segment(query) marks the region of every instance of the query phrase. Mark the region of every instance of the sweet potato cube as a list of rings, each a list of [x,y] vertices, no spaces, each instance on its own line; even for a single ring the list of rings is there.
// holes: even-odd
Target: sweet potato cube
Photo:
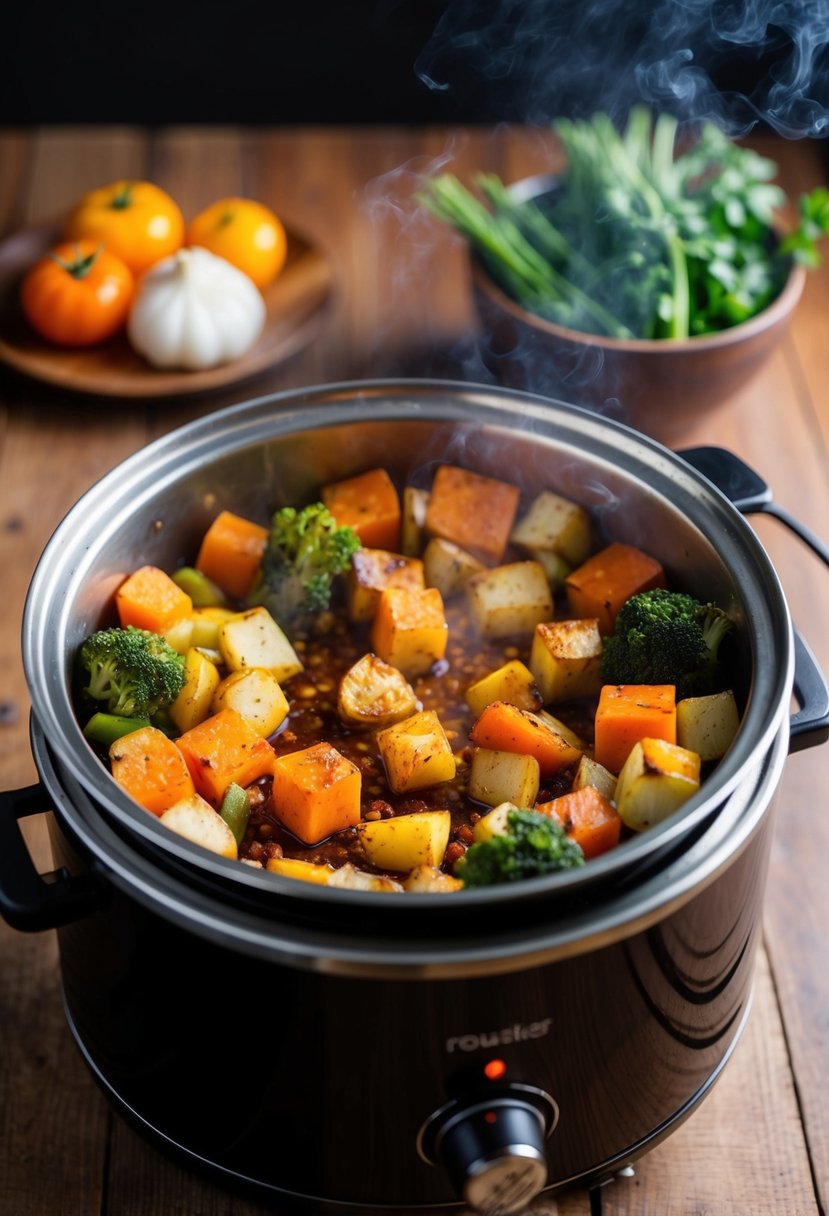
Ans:
[[[148,565],[138,569],[121,584],[116,593],[116,607],[122,628],[131,626],[163,634],[194,611],[191,597],[180,589],[164,571],[156,567]]]
[[[540,770],[538,760],[532,755],[477,747],[474,751],[470,767],[468,791],[471,798],[494,807],[506,802],[525,807],[533,805],[538,794],[540,783]]]
[[[347,596],[349,617],[354,622],[373,620],[383,590],[387,587],[399,587],[416,590],[423,589],[425,585],[423,564],[419,559],[407,557],[386,550],[363,548],[352,556],[352,566],[347,576]]]
[[[539,623],[535,628],[530,657],[530,668],[545,703],[598,694],[601,687],[601,664],[603,645],[596,618]]]
[[[660,563],[634,546],[614,542],[589,559],[568,575],[565,581],[566,594],[573,616],[581,618],[597,618],[602,636],[612,633],[616,617],[623,603],[633,595],[656,587],[663,588],[667,586],[665,573]]]
[[[426,516],[426,529],[429,534],[451,541],[486,563],[496,563],[502,561],[519,503],[520,493],[517,487],[502,481],[470,472],[454,466],[440,466],[435,475]]]
[[[616,793],[616,802],[619,815],[627,827],[637,831],[642,831],[660,822],[679,808],[700,788],[700,760],[698,755],[663,739],[644,738],[635,743],[620,773]]]
[[[273,800],[276,815],[288,830],[307,845],[315,844],[346,828],[356,826],[360,821],[361,775],[357,767],[328,743],[322,742],[305,749],[277,757],[274,765]]]
[[[399,815],[383,820],[361,822],[358,826],[358,838],[368,861],[378,869],[399,872],[409,872],[419,865],[440,866],[450,837],[451,817],[448,810],[432,810]]]
[[[411,590],[404,588],[388,587],[381,594],[371,633],[371,644],[375,653],[410,678],[423,674],[445,654],[448,638],[448,630],[442,598],[436,589]]]
[[[183,754],[197,791],[213,806],[219,806],[229,785],[233,783],[245,787],[263,776],[273,773],[275,755],[269,743],[233,708],[226,708],[209,717],[181,736],[177,744]]]
[[[582,751],[550,724],[537,715],[503,702],[495,702],[487,706],[475,723],[469,736],[477,746],[497,751],[504,751],[533,756],[538,760],[542,780],[579,761]]]
[[[512,531],[510,541],[534,557],[539,552],[555,553],[572,566],[578,566],[588,559],[592,546],[592,535],[589,515],[582,507],[552,492],[545,491],[537,496],[526,513],[517,523]]]
[[[242,600],[249,594],[258,573],[262,556],[266,547],[269,533],[266,527],[227,511],[222,511],[211,524],[203,538],[196,562],[196,568],[227,594]]]
[[[474,714],[479,717],[487,705],[495,701],[504,701],[523,709],[537,712],[542,706],[542,699],[531,670],[518,659],[508,662],[474,683],[467,688],[465,695],[467,703]]]
[[[553,612],[553,602],[550,586],[540,563],[527,561],[502,565],[473,576],[466,584],[466,593],[471,615],[477,629],[486,638],[530,636],[538,623],[551,619]]]
[[[399,548],[401,525],[401,511],[398,493],[387,472],[378,468],[354,477],[330,484],[321,489],[321,499],[340,526],[350,526],[357,534],[364,546],[395,551]]]
[[[223,661],[232,672],[248,667],[257,667],[269,669],[280,683],[285,681],[302,670],[302,663],[284,632],[265,607],[260,606],[234,616],[219,627],[219,648]]]
[[[435,711],[422,711],[377,733],[377,742],[391,789],[398,794],[439,784],[454,779],[456,768],[455,756]]]
[[[482,562],[452,542],[439,537],[433,537],[429,542],[423,554],[423,562],[426,585],[437,588],[445,600],[462,593],[470,578],[484,569]]]
[[[149,812],[160,815],[176,803],[193,795],[194,785],[183,756],[176,744],[157,728],[147,725],[114,741],[109,750],[112,775],[125,792]]]
[[[674,685],[606,685],[602,688],[594,722],[594,754],[597,761],[612,772],[618,774],[636,742],[643,738],[658,738],[674,744],[676,740],[676,713],[675,690]]]
[[[228,825],[218,812],[197,793],[193,793],[190,797],[177,802],[160,816],[160,822],[173,832],[210,851],[231,859],[236,859],[238,855],[236,838]]]
[[[616,809],[609,800],[593,787],[587,786],[545,803],[539,804],[536,808],[539,812],[551,815],[561,823],[567,833],[581,848],[585,858],[590,859],[615,847],[619,843],[622,821]]]

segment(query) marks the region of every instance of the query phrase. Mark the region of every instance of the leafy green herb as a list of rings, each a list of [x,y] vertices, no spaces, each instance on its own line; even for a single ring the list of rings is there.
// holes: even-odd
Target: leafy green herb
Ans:
[[[818,240],[829,231],[829,192],[821,186],[801,198],[798,228],[779,241],[773,229],[773,215],[786,198],[773,180],[778,170],[774,162],[734,143],[713,124],[704,124],[695,142],[677,154],[677,122],[666,114],[653,121],[647,109],[635,108],[621,135],[605,113],[586,121],[560,120],[553,125],[566,153],[567,167],[555,190],[547,197],[519,202],[495,175],[478,175],[475,181],[488,207],[449,173],[433,179],[419,197],[426,207],[465,236],[495,281],[524,308],[572,329],[617,338],[683,338],[724,330],[761,312],[783,289],[793,259],[811,267],[819,264]]]

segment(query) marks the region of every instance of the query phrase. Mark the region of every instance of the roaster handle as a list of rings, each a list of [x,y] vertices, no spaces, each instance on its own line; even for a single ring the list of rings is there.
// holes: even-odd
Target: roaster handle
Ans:
[[[829,547],[806,526],[773,501],[771,488],[758,473],[731,451],[712,445],[681,450],[677,454],[715,485],[742,514],[765,513],[776,518],[792,531],[829,567]],[[796,629],[794,633],[795,666],[794,693],[799,709],[790,720],[790,751],[797,751],[826,741],[829,737],[829,686],[811,651]]]
[[[19,826],[19,820],[51,810],[49,795],[41,784],[36,784],[17,790],[0,792],[0,914],[14,928],[26,931],[40,931],[61,926],[89,914],[101,904],[102,894],[100,885],[89,875],[72,876],[64,868],[42,876],[36,869]]]

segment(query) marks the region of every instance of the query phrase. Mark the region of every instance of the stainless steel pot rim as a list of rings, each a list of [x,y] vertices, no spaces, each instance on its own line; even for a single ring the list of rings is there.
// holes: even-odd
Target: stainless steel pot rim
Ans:
[[[753,531],[723,495],[677,455],[630,428],[571,405],[503,388],[430,380],[341,382],[261,397],[200,418],[148,445],[105,475],[73,507],[56,530],[34,572],[23,619],[23,657],[35,717],[62,767],[121,824],[158,848],[161,863],[166,853],[226,882],[231,880],[249,889],[307,896],[297,883],[208,854],[169,832],[132,802],[102,768],[81,734],[69,694],[66,657],[60,650],[72,608],[94,556],[149,496],[174,490],[176,483],[213,459],[298,432],[370,421],[384,425],[404,420],[443,423],[472,432],[527,430],[541,442],[557,440],[572,446],[575,453],[623,466],[696,522],[730,564],[751,578],[754,594],[746,597],[751,615],[752,687],[741,731],[733,747],[700,793],[673,817],[580,870],[488,891],[461,891],[452,897],[481,905],[535,897],[539,890],[564,891],[601,882],[671,844],[712,815],[740,782],[748,759],[768,749],[788,714],[793,675],[792,626],[779,580]],[[329,905],[381,901],[390,905],[397,896],[317,887],[313,897]],[[424,908],[435,897],[420,896]]]

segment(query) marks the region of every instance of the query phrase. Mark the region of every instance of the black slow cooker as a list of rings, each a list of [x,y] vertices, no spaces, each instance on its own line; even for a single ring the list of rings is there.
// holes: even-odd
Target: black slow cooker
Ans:
[[[597,1183],[635,1160],[690,1113],[718,1077],[748,1016],[776,794],[787,752],[829,735],[829,697],[809,652],[795,634],[775,571],[740,510],[767,507],[768,493],[739,462],[712,448],[677,455],[624,427],[555,401],[470,385],[410,381],[345,384],[268,397],[204,417],[142,450],[95,485],[61,523],[35,571],[24,617],[23,653],[32,702],[32,749],[42,784],[1,796],[0,909],[23,930],[57,927],[68,1024],[92,1072],[120,1110],[151,1138],[227,1181],[320,1211],[423,1210],[460,1201],[485,1214],[519,1212],[539,1190]],[[742,725],[732,748],[696,796],[671,818],[579,870],[488,890],[406,897],[312,886],[219,858],[172,834],[123,795],[86,744],[72,709],[70,667],[79,642],[105,619],[115,587],[139,563],[171,568],[192,555],[208,523],[221,508],[265,519],[276,506],[308,499],[322,483],[383,464],[402,482],[447,461],[518,483],[529,496],[548,487],[587,506],[605,537],[637,544],[661,560],[673,585],[726,606],[736,623]],[[50,807],[58,882],[44,883],[33,871],[15,820]],[[792,692],[802,707],[790,719]]]

